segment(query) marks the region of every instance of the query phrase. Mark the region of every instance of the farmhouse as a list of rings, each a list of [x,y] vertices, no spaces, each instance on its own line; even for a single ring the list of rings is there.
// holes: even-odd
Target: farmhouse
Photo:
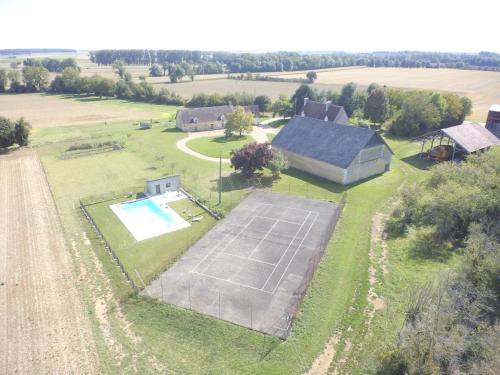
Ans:
[[[371,129],[334,123],[301,116],[294,116],[273,140],[272,144],[274,148],[282,151],[289,161],[291,166],[298,169],[327,179],[342,184],[349,184],[365,178],[385,172],[390,168],[392,152],[381,136]]]
[[[483,126],[475,123],[466,123],[442,129],[427,134],[418,138],[422,143],[421,151],[420,155],[422,156],[426,153],[424,149],[427,142],[430,141],[430,148],[426,151],[430,157],[439,160],[452,160],[456,157],[461,157],[465,155],[488,149],[500,143],[500,140],[491,132]],[[449,148],[450,152],[444,158],[432,157],[438,148]]]
[[[185,109],[180,110],[177,114],[176,121],[176,125],[180,130],[189,132],[222,129],[224,128],[226,120],[228,114],[232,112],[235,108],[231,103],[230,105]],[[254,117],[254,123],[258,125],[259,109],[257,105],[251,105],[249,106],[242,106],[245,110],[252,113]]]
[[[309,117],[321,120],[327,121],[334,122],[338,124],[349,125],[348,117],[347,114],[342,106],[335,105],[331,103],[331,101],[322,102],[312,101],[305,97],[303,107],[301,113],[301,117]]]
[[[490,107],[487,118],[486,123],[486,128],[491,132],[498,138],[500,139],[500,105],[496,104],[495,104]]]

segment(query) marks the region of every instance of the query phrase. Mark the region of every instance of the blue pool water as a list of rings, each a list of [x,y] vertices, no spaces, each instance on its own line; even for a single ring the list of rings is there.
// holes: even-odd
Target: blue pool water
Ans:
[[[128,203],[121,203],[120,208],[126,211],[137,209],[141,209],[141,210],[145,209],[149,210],[152,214],[157,215],[164,219],[164,220],[168,222],[172,222],[173,218],[169,216],[167,212],[166,212],[154,202],[150,199],[144,199]]]

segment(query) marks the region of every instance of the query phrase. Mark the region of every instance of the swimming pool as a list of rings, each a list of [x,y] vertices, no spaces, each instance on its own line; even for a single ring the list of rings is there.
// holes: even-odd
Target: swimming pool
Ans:
[[[159,196],[154,196],[150,198],[121,203],[109,206],[137,241],[140,241],[185,228],[191,226],[166,203],[165,197]]]

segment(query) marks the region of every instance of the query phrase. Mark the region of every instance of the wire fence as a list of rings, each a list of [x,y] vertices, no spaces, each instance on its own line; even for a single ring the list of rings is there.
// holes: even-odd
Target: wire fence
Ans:
[[[119,267],[122,273],[135,291],[139,290],[136,285],[123,265],[113,249],[104,236],[88,211],[82,201],[79,201],[80,207],[84,215],[91,225],[103,243],[106,249],[112,257],[113,259]]]

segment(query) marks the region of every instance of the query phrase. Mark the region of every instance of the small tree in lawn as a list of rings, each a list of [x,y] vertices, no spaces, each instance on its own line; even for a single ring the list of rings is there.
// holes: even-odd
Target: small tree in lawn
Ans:
[[[268,142],[264,143],[250,143],[237,150],[231,151],[231,159],[230,157],[231,166],[236,170],[240,170],[244,176],[251,177],[257,170],[262,171],[264,167],[267,167],[273,158],[274,154]]]
[[[243,132],[251,132],[253,123],[253,116],[251,112],[246,112],[242,106],[238,106],[235,110],[228,115],[227,120],[225,124],[225,133],[226,137],[230,136],[235,132],[239,132],[240,137]]]
[[[314,82],[317,78],[317,73],[314,71],[310,71],[308,72],[307,72],[306,76],[310,83],[314,83]]]
[[[268,166],[272,173],[274,179],[279,179],[281,176],[281,172],[289,168],[289,162],[288,160],[282,152],[277,150],[273,150],[273,158],[269,161]]]

